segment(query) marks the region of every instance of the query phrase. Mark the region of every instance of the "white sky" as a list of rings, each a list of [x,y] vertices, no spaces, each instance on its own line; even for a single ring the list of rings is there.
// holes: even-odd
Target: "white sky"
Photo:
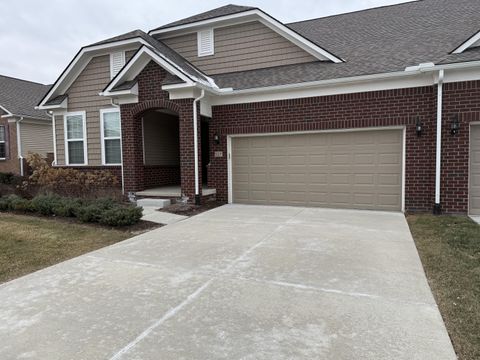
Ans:
[[[0,74],[45,83],[53,83],[73,57],[80,47],[136,29],[149,30],[167,23],[230,3],[228,0],[177,0],[173,1],[159,0],[0,0]],[[241,0],[231,1],[235,4],[257,6],[277,19],[285,23],[403,2],[408,0],[264,0]]]

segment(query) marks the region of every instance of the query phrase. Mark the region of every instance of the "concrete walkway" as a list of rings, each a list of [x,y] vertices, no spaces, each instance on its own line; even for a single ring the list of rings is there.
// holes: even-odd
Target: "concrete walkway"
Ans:
[[[143,213],[142,220],[143,220],[165,225],[172,224],[177,222],[188,218],[187,216],[179,215],[162,211],[158,211],[158,207],[151,207],[143,206]]]
[[[427,283],[403,214],[360,211],[229,205],[221,207],[44,270],[0,286],[0,359],[128,359],[133,360],[210,359],[455,359],[455,355],[440,315]]]

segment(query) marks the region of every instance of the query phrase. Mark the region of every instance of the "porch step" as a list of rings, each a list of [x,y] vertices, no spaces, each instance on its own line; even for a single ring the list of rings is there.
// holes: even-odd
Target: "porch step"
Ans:
[[[140,198],[142,199],[137,199],[137,206],[146,207],[150,207],[163,208],[171,204],[171,200],[170,199],[150,198]]]

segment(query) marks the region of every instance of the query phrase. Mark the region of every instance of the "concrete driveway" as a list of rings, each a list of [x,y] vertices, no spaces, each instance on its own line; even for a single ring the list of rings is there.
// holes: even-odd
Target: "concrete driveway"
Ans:
[[[0,286],[0,359],[128,359],[133,360],[200,359],[456,359],[440,315],[429,288],[404,216],[398,213],[255,206],[228,205],[80,257]]]

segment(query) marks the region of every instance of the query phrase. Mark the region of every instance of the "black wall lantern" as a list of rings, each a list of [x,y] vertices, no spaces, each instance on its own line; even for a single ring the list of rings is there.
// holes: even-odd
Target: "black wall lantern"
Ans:
[[[459,118],[458,114],[454,114],[452,118],[451,129],[451,134],[454,135],[458,134],[460,127]]]
[[[419,116],[417,116],[416,123],[416,133],[419,138],[422,134],[423,130],[423,125],[421,121]]]
[[[216,132],[213,137],[214,143],[217,145],[221,144],[220,143],[220,138],[218,134]]]

